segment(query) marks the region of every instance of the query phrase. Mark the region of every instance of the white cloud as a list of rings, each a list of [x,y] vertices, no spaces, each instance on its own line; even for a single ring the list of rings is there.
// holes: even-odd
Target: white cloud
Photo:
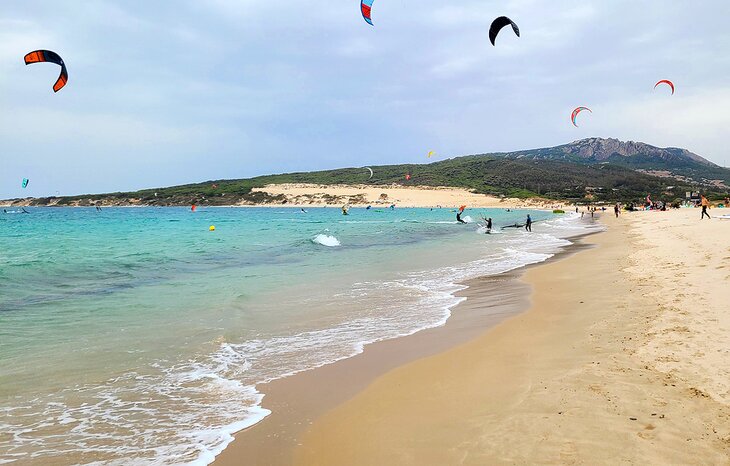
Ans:
[[[49,0],[8,0],[0,13],[0,102],[0,198],[15,190],[16,171],[32,165],[49,167],[47,184],[82,191],[118,189],[265,173],[373,163],[421,162],[423,150],[434,149],[445,155],[540,147],[590,136],[608,136],[686,148],[719,163],[727,156],[723,132],[727,125],[730,32],[725,29],[730,3],[717,0],[704,2],[528,0],[484,0],[400,2],[375,1],[373,28],[362,20],[357,3],[332,0],[304,4],[294,0],[90,0],[86,2],[53,2]],[[69,64],[70,84],[57,95],[49,89],[58,72],[53,66],[24,67],[22,55],[33,48],[57,49]],[[517,38],[506,28],[493,48],[486,37],[491,20],[504,14],[518,22],[523,37]],[[571,109],[585,104],[595,111],[576,129],[568,122]],[[678,93],[671,97],[652,92],[653,83],[662,78],[674,79]],[[33,150],[38,144],[55,148],[52,158],[45,150]],[[134,169],[139,160],[149,169]],[[93,166],[95,176],[83,176]]]

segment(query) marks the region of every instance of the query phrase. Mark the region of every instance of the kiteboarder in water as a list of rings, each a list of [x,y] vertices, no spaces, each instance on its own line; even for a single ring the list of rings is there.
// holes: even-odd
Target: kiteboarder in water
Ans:
[[[461,219],[461,215],[464,211],[466,209],[466,205],[463,205],[459,207],[459,208],[456,216],[457,222],[465,224],[466,223],[468,223]]]

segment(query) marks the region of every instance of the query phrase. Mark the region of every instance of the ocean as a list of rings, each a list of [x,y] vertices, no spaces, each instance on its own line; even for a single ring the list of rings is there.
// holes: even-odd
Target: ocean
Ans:
[[[457,224],[452,209],[352,209],[347,217],[337,208],[198,208],[195,213],[188,208],[28,208],[28,213],[0,213],[0,464],[33,461],[42,464],[209,464],[231,440],[234,432],[258,422],[268,414],[256,385],[359,354],[368,343],[406,335],[443,324],[461,298],[454,296],[466,279],[503,272],[546,260],[570,243],[569,238],[593,228],[573,214],[558,215],[542,211],[466,210],[467,225]],[[523,223],[528,212],[536,222],[531,233],[501,226]],[[495,232],[487,236],[477,221],[483,215],[493,217]]]

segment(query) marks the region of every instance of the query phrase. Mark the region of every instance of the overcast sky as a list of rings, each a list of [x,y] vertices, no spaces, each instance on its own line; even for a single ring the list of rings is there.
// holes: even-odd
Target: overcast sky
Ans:
[[[361,19],[358,0],[155,0],[4,0],[0,17],[0,198],[124,190],[300,170],[426,161],[425,153],[432,149],[441,157],[552,146],[591,136],[643,141],[654,145],[684,147],[724,166],[730,161],[730,31],[727,27],[730,5],[726,0],[695,2],[592,0],[459,0],[374,0],[372,28]],[[50,89],[60,69],[52,64],[23,65],[23,54],[36,49],[53,49],[66,60],[70,77],[68,85],[56,95]],[[499,15],[509,15],[520,27],[521,39],[505,28],[492,48],[487,33],[490,22]],[[595,113],[580,115],[580,129],[569,124],[570,111],[583,104]],[[667,77],[678,87],[673,97],[667,89],[652,90],[655,82]],[[26,191],[19,186],[23,177],[32,179]]]

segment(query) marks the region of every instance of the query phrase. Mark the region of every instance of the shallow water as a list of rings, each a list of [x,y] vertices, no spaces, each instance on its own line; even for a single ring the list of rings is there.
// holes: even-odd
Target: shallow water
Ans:
[[[345,218],[338,209],[222,208],[199,208],[195,214],[184,208],[109,208],[99,212],[92,208],[35,208],[27,215],[0,215],[0,462],[34,459],[39,462],[145,464],[208,463],[230,441],[230,434],[261,419],[268,412],[260,407],[256,384],[357,354],[366,343],[403,335],[442,324],[459,299],[453,296],[460,280],[504,271],[547,259],[568,242],[563,238],[586,230],[574,217],[529,211],[536,222],[532,235],[517,229],[504,229],[487,236],[477,224],[458,225],[451,209],[352,210]],[[469,217],[492,216],[496,227],[523,221],[527,212],[487,209],[467,212]]]

